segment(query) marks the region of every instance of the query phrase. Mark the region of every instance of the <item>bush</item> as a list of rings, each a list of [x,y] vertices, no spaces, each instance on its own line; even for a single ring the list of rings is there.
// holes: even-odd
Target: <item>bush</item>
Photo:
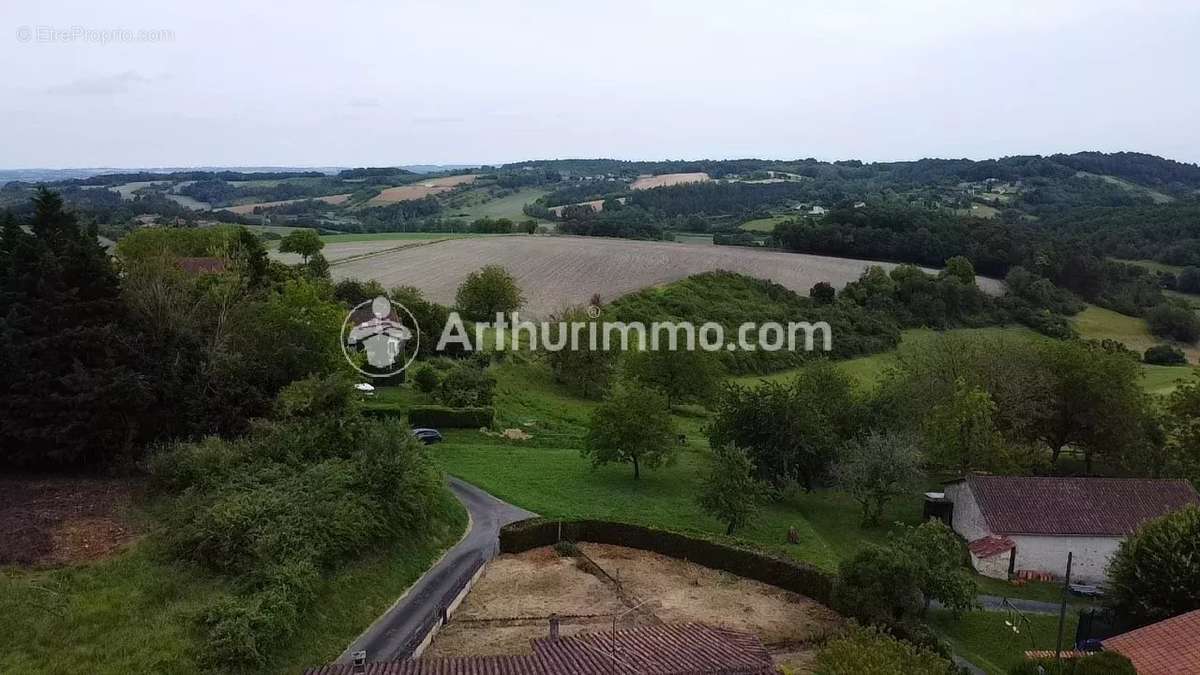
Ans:
[[[1117,614],[1144,623],[1151,623],[1200,608],[1200,507],[1193,505],[1179,511],[1147,522],[1132,535],[1123,541],[1108,567],[1110,582],[1109,601]]]
[[[408,420],[412,427],[452,428],[489,428],[494,424],[495,410],[490,407],[477,407],[457,408],[431,405],[429,406],[414,406],[408,410]]]
[[[887,626],[902,624],[918,615],[922,606],[920,586],[922,569],[905,551],[868,544],[853,557],[841,563],[833,596],[833,607],[840,613],[872,625]]]
[[[428,394],[432,393],[438,388],[440,381],[437,372],[434,367],[428,364],[421,364],[413,373],[413,380],[414,384],[419,391]]]
[[[443,506],[444,488],[441,475],[405,425],[396,419],[372,423],[346,409],[356,399],[337,395],[332,381],[304,381],[287,388],[277,407],[285,419],[260,422],[249,436],[234,440],[207,439],[198,443],[180,444],[156,454],[148,464],[154,488],[176,494],[164,509],[161,537],[168,551],[231,579],[237,594],[219,599],[199,617],[207,638],[205,657],[216,670],[229,671],[264,665],[270,652],[294,633],[319,587],[322,574],[376,546],[405,537],[422,535]]]
[[[1009,675],[1137,675],[1137,671],[1127,658],[1114,652],[1099,652],[1084,657],[1069,659],[1064,659],[1060,667],[1059,663],[1052,659],[1027,660],[1009,670]]]
[[[1164,344],[1159,344],[1151,347],[1146,350],[1144,354],[1143,361],[1148,364],[1163,365],[1187,365],[1187,360],[1186,356],[1181,349],[1172,345]]]
[[[438,400],[446,406],[458,407],[487,406],[491,404],[494,395],[495,379],[484,369],[468,364],[462,364],[448,371],[441,382],[438,392]]]
[[[818,651],[814,671],[815,675],[893,675],[901,673],[908,675],[952,675],[957,672],[951,661],[934,652],[895,638],[876,629],[854,626],[843,636],[829,641]]]

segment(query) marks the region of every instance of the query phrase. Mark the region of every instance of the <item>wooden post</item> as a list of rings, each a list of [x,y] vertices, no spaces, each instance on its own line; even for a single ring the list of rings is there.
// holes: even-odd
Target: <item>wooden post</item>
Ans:
[[[1059,621],[1056,652],[1056,661],[1059,665],[1061,670],[1062,648],[1063,636],[1065,625],[1065,617],[1072,569],[1073,557],[1073,552],[1068,553],[1067,569],[1062,592]]]

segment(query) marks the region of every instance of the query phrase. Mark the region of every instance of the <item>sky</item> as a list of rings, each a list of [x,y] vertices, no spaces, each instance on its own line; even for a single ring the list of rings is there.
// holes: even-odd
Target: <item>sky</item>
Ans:
[[[195,2],[90,0],[3,1],[0,11],[0,168],[215,166],[371,166],[434,163],[486,163],[572,157],[643,159],[740,157],[899,160],[927,157],[981,158],[1087,150],[1149,152],[1188,162],[1200,162],[1200,1],[1113,2],[1108,0],[835,2],[798,0],[545,2],[229,0]]]

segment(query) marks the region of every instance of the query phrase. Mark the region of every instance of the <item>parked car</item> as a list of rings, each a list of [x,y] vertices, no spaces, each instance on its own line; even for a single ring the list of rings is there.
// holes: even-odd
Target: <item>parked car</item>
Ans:
[[[427,445],[433,444],[441,442],[443,438],[441,434],[438,430],[430,428],[415,428],[411,431],[418,440]]]

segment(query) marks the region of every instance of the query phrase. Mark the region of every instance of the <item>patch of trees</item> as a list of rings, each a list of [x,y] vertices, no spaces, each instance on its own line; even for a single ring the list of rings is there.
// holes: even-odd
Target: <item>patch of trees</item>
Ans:
[[[660,240],[664,238],[664,229],[662,223],[638,206],[629,206],[621,208],[606,208],[598,212],[587,206],[565,207],[560,216],[558,230],[565,234],[639,239]]]
[[[560,187],[537,201],[545,206],[550,207],[602,199],[612,196],[624,196],[628,194],[629,188],[629,181],[585,180]]]
[[[413,172],[397,167],[357,167],[359,168],[346,169],[339,171],[337,175],[339,179],[357,179],[374,178],[398,176],[411,176],[418,175]]]
[[[128,235],[119,246],[122,274],[117,276],[112,262],[53,193],[40,193],[28,233],[11,220],[5,227],[0,262],[0,313],[5,316],[0,354],[8,376],[0,387],[0,407],[4,412],[2,464],[36,467],[128,467],[153,440],[244,432],[251,417],[265,413],[278,390],[297,379],[343,367],[338,338],[344,311],[333,299],[328,282],[303,270],[268,262],[259,239],[241,228],[153,228]],[[181,257],[219,257],[224,269],[189,272],[178,263]]]
[[[1080,152],[1069,155],[1060,154],[1050,155],[1049,160],[1077,170],[1095,174],[1111,175],[1144,185],[1164,187],[1169,189],[1173,186],[1195,189],[1200,187],[1200,165],[1183,163],[1149,154],[1132,152],[1103,153],[1099,152]]]

